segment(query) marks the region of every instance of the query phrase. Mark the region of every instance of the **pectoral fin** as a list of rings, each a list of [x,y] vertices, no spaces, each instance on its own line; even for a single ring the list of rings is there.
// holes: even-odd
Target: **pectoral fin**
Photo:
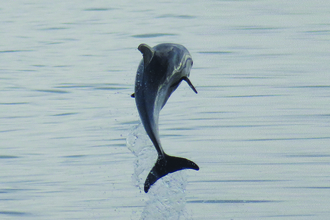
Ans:
[[[131,94],[131,97],[134,98],[135,98],[135,93]]]
[[[188,77],[183,77],[182,80],[185,80],[193,91],[197,94],[198,92],[197,91],[191,82]]]

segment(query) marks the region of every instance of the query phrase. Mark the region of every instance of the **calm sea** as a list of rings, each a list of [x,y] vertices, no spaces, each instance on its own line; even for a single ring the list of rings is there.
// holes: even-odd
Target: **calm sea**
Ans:
[[[143,219],[202,220],[206,219],[277,220],[327,220],[330,213],[330,1],[278,1],[274,0],[218,1],[100,1],[20,1],[3,2],[0,7],[0,219]],[[166,42],[184,44],[195,60],[190,79],[198,91],[197,95],[183,82],[161,112],[159,128],[163,147],[168,154],[191,159],[200,166],[199,172],[188,170],[171,174],[154,185],[148,194],[144,193],[142,187],[146,173],[155,160],[155,152],[141,126],[134,99],[129,96],[133,93],[136,70],[142,57],[137,47],[141,42],[152,46]]]

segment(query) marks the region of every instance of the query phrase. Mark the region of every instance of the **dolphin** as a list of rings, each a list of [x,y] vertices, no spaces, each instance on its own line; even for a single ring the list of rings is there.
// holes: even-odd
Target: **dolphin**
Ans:
[[[183,45],[168,43],[163,44],[159,44],[152,48],[145,44],[140,44],[137,49],[142,53],[143,57],[138,67],[135,83],[135,91],[132,95],[135,99],[140,118],[147,133],[157,151],[158,155],[157,161],[147,177],[144,186],[144,191],[147,193],[150,188],[157,180],[170,173],[184,169],[190,169],[199,170],[199,167],[193,162],[187,159],[168,155],[165,153],[161,145],[158,126],[159,113],[171,95],[184,79],[197,95],[197,91],[188,78],[190,74],[190,70],[193,64],[193,61],[191,55]]]

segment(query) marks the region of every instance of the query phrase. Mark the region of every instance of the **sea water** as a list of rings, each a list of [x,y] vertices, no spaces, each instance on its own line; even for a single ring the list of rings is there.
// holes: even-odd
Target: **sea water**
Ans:
[[[1,5],[0,12],[0,219],[213,219],[312,220],[328,219],[330,214],[330,43],[329,1],[220,1],[201,1],[9,1]],[[141,126],[136,147],[144,152],[141,162],[129,145],[130,136],[140,123],[134,99],[129,96],[133,93],[136,70],[142,57],[137,47],[141,42],[153,46],[166,42],[183,44],[190,52],[194,61],[190,79],[198,91],[197,95],[183,82],[173,94],[160,114],[159,130],[163,148],[168,154],[188,158],[199,165],[200,171],[189,170],[177,172],[158,181],[146,195],[143,191],[144,176],[155,161],[155,152]]]

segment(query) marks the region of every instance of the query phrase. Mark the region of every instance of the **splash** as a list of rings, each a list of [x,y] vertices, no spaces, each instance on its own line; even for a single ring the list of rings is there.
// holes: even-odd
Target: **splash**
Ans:
[[[128,135],[127,140],[127,146],[130,151],[136,156],[134,163],[134,172],[132,176],[133,181],[140,190],[142,190],[145,179],[153,166],[157,158],[157,153],[153,146],[153,145],[146,133],[141,123],[138,125],[133,127]]]
[[[187,176],[184,170],[169,174],[157,181],[146,195],[148,199],[145,204],[144,209],[139,220],[155,220],[153,219],[162,220],[176,220],[191,219],[188,214],[185,207],[186,204],[185,191],[187,184]],[[134,164],[134,171],[132,178],[135,185],[143,192],[144,182],[147,176],[154,164],[157,158],[157,153],[154,147],[146,133],[141,123],[140,124],[132,128],[127,138],[127,147],[136,157]]]

